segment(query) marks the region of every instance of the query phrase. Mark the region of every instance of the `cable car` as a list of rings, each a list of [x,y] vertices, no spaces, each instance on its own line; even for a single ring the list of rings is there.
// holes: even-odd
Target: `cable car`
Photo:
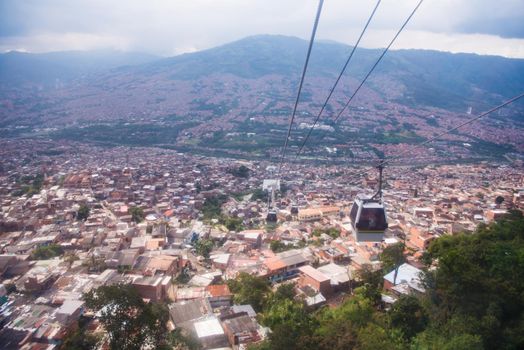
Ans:
[[[382,180],[383,162],[381,162],[378,167],[379,173],[379,181],[377,194],[368,199],[357,197],[354,202],[350,212],[350,217],[352,229],[356,237],[357,242],[379,242],[383,240],[385,231],[388,227],[386,212],[382,200]]]
[[[277,221],[277,214],[276,210],[270,209],[266,217],[266,222],[271,223],[276,223]]]
[[[268,198],[268,211],[266,217],[266,222],[269,223],[276,223],[278,220],[277,215],[277,211],[273,206],[275,202],[275,193],[277,186],[280,187],[280,181],[278,180],[264,180],[265,184],[263,185],[269,193]]]
[[[384,232],[388,227],[386,212],[381,200],[356,198],[350,212],[350,218],[353,231],[355,233],[357,241],[362,242],[379,242],[383,240]]]

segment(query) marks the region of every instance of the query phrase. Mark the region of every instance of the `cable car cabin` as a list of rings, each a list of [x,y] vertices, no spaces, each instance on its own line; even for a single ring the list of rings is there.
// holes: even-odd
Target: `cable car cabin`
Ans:
[[[379,242],[383,240],[384,236],[384,232],[388,227],[385,209],[381,202],[377,200],[356,198],[350,212],[350,216],[352,229],[356,236],[356,240],[359,242]]]
[[[277,221],[277,212],[274,210],[269,210],[267,215],[266,218],[266,222],[271,223],[276,223]]]

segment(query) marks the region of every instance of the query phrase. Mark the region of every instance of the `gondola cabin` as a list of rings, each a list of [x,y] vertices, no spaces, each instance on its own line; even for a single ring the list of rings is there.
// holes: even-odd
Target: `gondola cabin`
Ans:
[[[381,201],[377,200],[356,198],[350,212],[350,217],[352,229],[358,242],[381,242],[384,238],[384,233],[388,226],[385,209]]]
[[[274,210],[269,210],[266,217],[266,222],[271,223],[276,223],[278,219],[277,218],[277,212]]]

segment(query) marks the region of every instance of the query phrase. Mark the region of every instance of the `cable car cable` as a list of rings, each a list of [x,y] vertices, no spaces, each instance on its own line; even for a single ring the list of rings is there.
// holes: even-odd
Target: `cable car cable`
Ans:
[[[281,171],[282,167],[285,157],[285,153],[288,146],[291,130],[294,120],[296,113],[297,108],[299,101],[302,88],[308,65],[310,56],[316,33],[324,0],[319,0],[316,16],[310,40],[305,62],[302,73],[296,98],[293,110],[288,129],[284,144],[282,151],[280,163],[278,172],[279,178],[281,175]]]
[[[357,88],[334,120],[335,123],[347,108],[353,99],[362,87],[372,73],[376,68],[385,55],[409,22],[416,12],[424,0],[420,0],[419,2],[404,22],[393,38],[390,42],[388,46],[384,49],[382,53],[368,72]],[[298,152],[295,159],[299,157],[306,143],[304,142]],[[325,133],[321,135],[321,139],[324,137]]]
[[[381,2],[381,0],[378,1],[374,8],[357,40],[350,53],[342,69],[330,91],[315,120],[313,124],[310,128],[306,137],[301,146],[299,151],[294,159],[298,158],[300,151],[308,140],[311,134],[318,122],[332,95],[344,73],[356,50],[369,25]]]

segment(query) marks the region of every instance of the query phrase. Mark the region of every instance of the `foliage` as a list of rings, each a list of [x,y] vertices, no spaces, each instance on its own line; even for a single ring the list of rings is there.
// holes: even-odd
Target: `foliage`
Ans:
[[[109,340],[110,349],[134,350],[138,350],[144,347],[159,347],[165,345],[167,341],[166,337],[167,333],[166,324],[169,317],[168,311],[166,305],[155,303],[145,303],[134,287],[130,285],[118,284],[116,285],[102,286],[83,295],[87,307],[95,311],[99,312],[99,319],[106,329]]]
[[[209,257],[214,245],[212,240],[206,239],[200,239],[196,241],[194,246],[197,253],[197,254],[202,256],[207,259]]]
[[[401,296],[398,301],[394,304],[388,312],[388,315],[391,327],[399,330],[403,337],[408,340],[426,328],[427,322],[427,316],[420,302],[420,300],[413,296]]]
[[[269,197],[268,191],[263,190],[259,188],[258,188],[254,190],[251,196],[250,200],[253,201],[261,200],[263,202],[267,202]]]
[[[68,350],[93,350],[97,349],[97,345],[100,340],[94,335],[86,332],[85,328],[81,327],[74,331],[67,334],[62,344],[59,349]]]
[[[13,192],[12,195],[18,197],[24,195],[32,196],[33,195],[39,193],[42,187],[44,178],[43,174],[39,173],[35,175],[30,175],[22,176],[16,181],[19,186],[20,184],[20,189]]]
[[[248,178],[250,174],[250,169],[243,165],[242,165],[237,168],[232,168],[227,171],[229,173],[236,177],[244,178]]]
[[[221,215],[219,219],[219,222],[225,226],[230,231],[236,231],[236,232],[244,230],[243,220],[241,218],[237,218],[228,216]]]
[[[438,269],[427,277],[431,287],[432,308],[430,314],[434,323],[441,325],[438,331],[447,330],[448,337],[465,333],[480,335],[486,348],[511,348],[524,346],[524,337],[518,335],[524,320],[524,254],[524,220],[521,212],[512,212],[506,219],[487,226],[479,226],[475,234],[470,235],[446,236],[434,241],[430,246],[429,252],[434,261],[438,259]]]
[[[381,292],[383,285],[383,274],[381,270],[374,270],[370,264],[364,264],[361,269],[357,271],[357,277],[360,281],[362,287],[361,291],[365,294],[367,299],[372,300],[376,304],[380,303],[381,296]]]
[[[504,201],[504,197],[500,196],[497,196],[495,199],[495,203],[499,205],[501,205]]]
[[[279,300],[277,301],[289,299],[287,300],[292,300],[294,299],[296,295],[295,288],[295,283],[284,283],[279,286],[275,292],[273,296],[273,300]]]
[[[32,260],[43,260],[50,259],[55,257],[60,256],[64,253],[62,247],[56,244],[52,244],[45,246],[41,246],[32,251],[31,256]]]
[[[168,349],[172,350],[174,346],[175,349],[183,350],[187,349],[188,350],[196,350],[201,349],[200,343],[195,339],[189,335],[185,335],[179,327],[173,331],[169,333],[167,337],[168,339],[168,345],[162,348]]]
[[[383,272],[388,273],[394,270],[395,274],[394,279],[396,285],[396,280],[398,269],[405,261],[404,250],[406,246],[402,243],[399,243],[388,246],[384,249],[380,255],[380,259],[382,263]]]
[[[202,210],[205,219],[209,220],[212,219],[219,219],[222,214],[221,206],[227,201],[227,196],[223,195],[217,195],[205,199]]]
[[[267,301],[271,294],[269,283],[265,278],[254,276],[244,272],[241,272],[236,279],[227,280],[227,284],[230,290],[234,295],[234,302],[237,304],[249,304],[258,312],[262,311]]]
[[[286,244],[279,240],[271,240],[270,245],[270,249],[274,252],[276,253],[286,251],[295,248],[295,245],[291,244]]]
[[[325,229],[318,228],[314,229],[312,233],[312,235],[316,237],[320,237],[323,234],[325,234],[335,239],[339,237],[341,230],[334,227],[330,227],[328,228],[323,228]]]
[[[78,210],[76,216],[77,220],[82,221],[86,221],[90,214],[90,209],[87,205],[83,204],[82,204]]]
[[[135,223],[139,223],[144,220],[145,216],[142,208],[140,207],[135,207],[137,206],[133,207],[130,207],[128,212],[131,214],[132,218],[132,219]]]

